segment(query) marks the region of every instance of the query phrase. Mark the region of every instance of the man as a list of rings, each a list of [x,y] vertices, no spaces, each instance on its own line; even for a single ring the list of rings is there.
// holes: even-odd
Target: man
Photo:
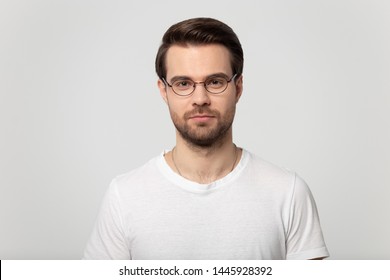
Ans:
[[[171,117],[176,129],[176,145],[172,150],[160,155],[139,168],[116,178],[112,183],[106,195],[94,230],[85,251],[84,258],[89,259],[310,259],[327,257],[328,253],[323,238],[314,199],[304,181],[294,173],[277,167],[236,146],[232,139],[232,126],[236,105],[243,92],[243,53],[239,40],[231,28],[218,20],[207,18],[195,18],[178,23],[169,28],[165,34],[156,59],[156,70],[159,77],[158,86],[161,95],[168,106]]]

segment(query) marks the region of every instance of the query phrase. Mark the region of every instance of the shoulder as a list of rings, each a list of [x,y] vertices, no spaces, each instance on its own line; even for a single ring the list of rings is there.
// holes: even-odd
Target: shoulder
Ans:
[[[111,184],[111,188],[115,188],[119,195],[123,194],[130,191],[133,193],[142,188],[144,189],[148,186],[153,184],[153,182],[157,182],[161,180],[161,175],[158,168],[158,162],[161,157],[161,155],[153,158],[148,161],[144,164],[130,171],[123,174],[118,175],[113,179]]]
[[[256,182],[257,185],[261,185],[265,189],[271,193],[282,195],[288,199],[288,197],[292,198],[294,196],[302,197],[303,196],[310,195],[310,191],[306,183],[296,172],[292,170],[287,168],[281,167],[275,164],[265,160],[258,156],[252,153],[247,152],[248,162],[245,173],[246,176],[250,182]]]
[[[286,183],[291,184],[295,180],[297,176],[295,172],[289,169],[281,167],[275,164],[265,160],[262,158],[252,153],[247,151],[248,160],[247,171],[252,176],[263,181],[270,183]]]

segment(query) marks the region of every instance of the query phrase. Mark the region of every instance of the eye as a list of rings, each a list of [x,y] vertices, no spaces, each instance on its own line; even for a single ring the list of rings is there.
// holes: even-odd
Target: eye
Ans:
[[[185,89],[193,86],[193,82],[190,80],[178,80],[173,83],[173,86],[178,89]]]
[[[219,77],[215,77],[208,79],[206,82],[206,86],[211,88],[215,88],[217,89],[223,87],[226,83],[227,82],[225,78]]]

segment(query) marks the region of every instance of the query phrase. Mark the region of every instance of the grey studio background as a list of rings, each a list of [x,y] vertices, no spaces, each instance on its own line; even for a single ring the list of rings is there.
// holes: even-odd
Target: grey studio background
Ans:
[[[218,18],[231,26],[239,36],[245,52],[244,93],[239,103],[234,127],[235,143],[278,165],[295,170],[307,181],[315,197],[320,214],[323,230],[332,259],[390,259],[390,178],[390,1],[333,1],[192,1],[102,1],[0,0],[0,259],[80,259],[95,220],[103,194],[114,177],[139,166],[174,145],[174,130],[166,107],[157,90],[154,60],[162,35],[171,24],[190,17],[206,16]]]

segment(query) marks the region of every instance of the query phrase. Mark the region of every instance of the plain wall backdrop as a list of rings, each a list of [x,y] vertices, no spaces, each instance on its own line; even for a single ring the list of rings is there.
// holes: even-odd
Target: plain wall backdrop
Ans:
[[[103,194],[114,177],[139,166],[174,145],[174,127],[156,86],[157,77],[154,71],[154,59],[163,34],[170,25],[191,17],[205,16],[220,19],[232,27],[240,38],[245,54],[244,79],[244,93],[238,105],[234,128],[235,143],[280,166],[295,170],[306,180],[315,196],[325,237],[332,259],[390,259],[390,2],[385,0],[275,1],[174,1],[0,0],[0,259],[80,259],[92,229]]]

